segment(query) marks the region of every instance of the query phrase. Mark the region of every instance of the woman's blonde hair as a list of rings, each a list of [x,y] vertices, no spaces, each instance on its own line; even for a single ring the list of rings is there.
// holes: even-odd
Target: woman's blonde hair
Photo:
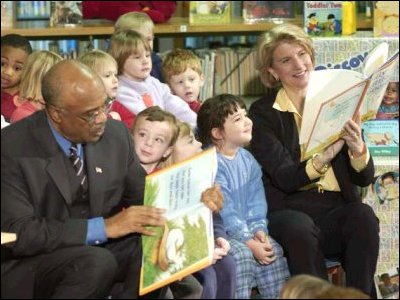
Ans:
[[[101,70],[105,63],[108,62],[113,63],[117,67],[117,63],[115,59],[109,54],[103,51],[95,49],[84,54],[78,58],[78,60],[89,67],[97,73]]]
[[[163,61],[162,68],[164,79],[169,83],[172,76],[180,74],[184,72],[189,68],[193,69],[196,72],[200,75],[202,75],[201,61],[198,56],[191,51],[186,49],[178,49],[180,48],[174,50],[167,54],[167,55]]]
[[[60,55],[50,51],[43,50],[41,51],[36,51],[29,55],[23,71],[21,77],[21,81],[19,89],[19,95],[20,99],[25,99],[31,101],[43,101],[43,98],[41,90],[42,84],[42,80],[44,76],[51,67],[63,59]]]
[[[114,26],[115,30],[116,31],[125,29],[136,30],[140,30],[142,29],[149,30],[153,31],[154,27],[154,24],[150,17],[145,13],[139,12],[130,12],[120,16],[117,20]]]
[[[284,285],[280,293],[280,299],[316,299],[317,295],[326,290],[332,285],[329,282],[314,276],[308,275],[296,275],[288,280]]]
[[[285,23],[274,28],[262,34],[259,39],[257,47],[256,68],[259,72],[262,83],[267,87],[276,87],[280,85],[280,81],[279,83],[268,70],[268,69],[272,67],[273,61],[273,56],[275,49],[283,43],[296,44],[303,47],[307,53],[311,56],[312,63],[315,64],[315,51],[312,43],[312,39],[307,35],[303,29],[293,24]]]
[[[193,133],[191,127],[188,123],[177,120],[177,127],[179,132],[175,141],[175,143],[180,139],[189,136]],[[170,166],[178,162],[179,161],[176,161],[174,153],[175,153],[175,148],[174,148],[170,155],[159,165],[162,168]]]
[[[139,54],[139,48],[143,47],[145,51],[151,52],[151,48],[149,44],[145,38],[139,33],[135,31],[127,29],[124,29],[117,31],[112,35],[108,52],[115,59],[117,63],[118,69],[118,74],[121,75],[123,70],[124,65],[129,56],[133,54]]]

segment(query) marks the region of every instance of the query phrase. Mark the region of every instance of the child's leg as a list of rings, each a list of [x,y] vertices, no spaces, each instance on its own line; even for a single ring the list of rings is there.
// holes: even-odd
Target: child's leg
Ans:
[[[249,299],[251,294],[251,290],[255,282],[255,277],[256,267],[255,269],[256,262],[250,249],[244,244],[236,240],[230,239],[229,242],[231,246],[230,252],[228,253],[234,257],[236,265],[236,299]]]
[[[195,273],[193,275],[201,284],[203,288],[202,294],[201,295],[201,299],[215,299],[217,294],[217,289],[219,284],[216,273],[214,267],[216,265],[212,265]]]
[[[272,299],[278,299],[279,297],[280,291],[283,285],[287,280],[290,276],[290,275],[286,259],[283,255],[283,251],[281,246],[274,240],[270,236],[269,238],[270,242],[273,248],[276,259],[274,262],[268,265],[264,265],[258,264],[256,270],[256,280],[258,289],[260,293],[263,298]]]
[[[215,269],[218,285],[217,293],[216,295],[216,299],[235,299],[236,283],[236,263],[234,257],[229,254],[220,260],[218,260],[214,266],[214,271]]]

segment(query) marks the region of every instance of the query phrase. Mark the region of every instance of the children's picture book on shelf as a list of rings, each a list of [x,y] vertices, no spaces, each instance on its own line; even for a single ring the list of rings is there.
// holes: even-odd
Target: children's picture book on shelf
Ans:
[[[375,275],[374,279],[377,293],[378,299],[399,299],[399,268],[397,267],[398,268],[393,268],[384,273],[378,274]]]
[[[342,1],[304,1],[304,15],[303,13],[305,31],[311,36],[319,36],[324,37],[341,35],[342,31]]]
[[[4,28],[11,28],[14,26],[15,14],[15,2],[13,1],[1,1],[1,27]]]
[[[231,1],[190,1],[189,12],[189,24],[206,24],[229,23],[231,20]]]
[[[379,37],[399,37],[399,1],[374,1],[374,21],[373,26],[374,36]]]
[[[362,124],[362,130],[363,138],[372,156],[399,156],[399,120],[371,120]]]
[[[144,201],[144,205],[152,206],[166,209],[165,217],[167,221],[164,228],[154,227],[155,236],[142,236],[143,258],[140,280],[140,295],[143,295],[206,267],[211,264],[214,248],[212,213],[201,201],[202,192],[213,185],[217,168],[217,160],[215,146],[189,159],[154,173],[146,177]]]
[[[243,18],[246,23],[252,23],[273,20],[279,19],[294,18],[294,1],[243,1]]]
[[[338,140],[343,133],[343,127],[348,120],[354,118],[358,112],[360,112],[362,121],[366,121],[375,117],[390,79],[396,69],[399,59],[399,54],[398,50],[390,59],[387,59],[389,47],[387,43],[381,43],[367,55],[364,61],[363,69],[362,73],[344,69],[329,69],[311,72],[304,107],[303,119],[299,142],[301,146],[301,154],[302,160],[306,160],[316,153],[321,151],[334,142]]]
[[[83,21],[82,8],[82,1],[51,1],[50,24],[50,26],[57,27],[73,27],[82,25]]]

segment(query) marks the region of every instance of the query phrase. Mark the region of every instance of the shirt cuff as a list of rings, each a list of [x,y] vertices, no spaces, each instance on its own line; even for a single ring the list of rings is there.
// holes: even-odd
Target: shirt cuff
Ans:
[[[365,169],[367,165],[370,158],[370,154],[368,149],[365,145],[366,149],[365,153],[360,156],[356,158],[353,156],[350,150],[348,150],[348,154],[350,158],[350,161],[351,165],[356,171],[358,173]]]
[[[107,237],[105,229],[105,225],[104,218],[102,217],[96,217],[98,218],[93,218],[88,220],[88,227],[87,231],[86,244],[89,245],[98,245],[106,242],[107,241]]]
[[[306,173],[311,181],[320,177],[321,177],[321,173],[320,175],[315,169],[312,164],[312,159],[309,159],[306,164],[306,168],[305,169]]]

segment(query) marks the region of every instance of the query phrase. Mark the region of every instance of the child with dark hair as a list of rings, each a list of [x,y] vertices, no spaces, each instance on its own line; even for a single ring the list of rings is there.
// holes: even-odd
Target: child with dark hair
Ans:
[[[18,94],[22,71],[28,57],[32,52],[32,48],[28,40],[24,37],[17,34],[11,34],[1,37],[1,114],[4,116],[5,120],[9,122],[12,114],[17,107],[16,103]]]
[[[236,299],[246,299],[250,298],[252,287],[257,286],[262,297],[269,299],[278,299],[281,288],[290,275],[286,260],[280,245],[268,235],[267,222],[267,205],[262,178],[261,168],[251,153],[242,148],[249,143],[252,137],[252,121],[248,118],[244,102],[239,97],[228,94],[223,94],[206,100],[202,105],[199,112],[197,121],[199,138],[203,145],[213,144],[217,147],[218,167],[216,182],[220,184],[224,199],[224,205],[220,213],[231,247],[229,253],[234,257],[236,264]]]

